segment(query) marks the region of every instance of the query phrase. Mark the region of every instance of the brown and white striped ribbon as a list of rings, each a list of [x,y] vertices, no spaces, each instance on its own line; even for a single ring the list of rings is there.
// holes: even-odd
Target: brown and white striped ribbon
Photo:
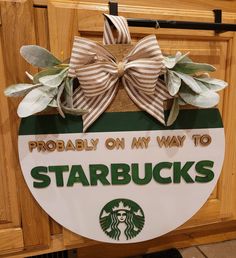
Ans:
[[[75,37],[70,63],[69,76],[78,78],[81,86],[74,92],[73,99],[73,107],[87,110],[88,112],[83,115],[83,131],[85,132],[90,125],[104,112],[115,96],[118,88],[120,78],[130,98],[142,109],[149,113],[163,124],[165,124],[164,111],[163,104],[166,99],[171,98],[164,83],[158,79],[159,75],[163,73],[163,57],[159,46],[156,39],[155,35],[151,35],[142,39],[136,44],[128,55],[124,58],[122,62],[117,63],[116,58],[103,47],[97,43],[87,39]],[[123,17],[117,16],[105,15],[104,34],[104,44],[109,44],[130,43],[130,36],[126,19]],[[107,19],[111,21],[117,30],[116,37],[113,34]]]
[[[104,14],[105,18],[104,23],[103,44],[105,45],[114,44],[128,44],[131,42],[131,38],[127,22],[126,18],[125,18],[121,16],[115,16]],[[110,21],[114,26],[116,30],[116,38],[113,33],[110,25],[108,21]]]

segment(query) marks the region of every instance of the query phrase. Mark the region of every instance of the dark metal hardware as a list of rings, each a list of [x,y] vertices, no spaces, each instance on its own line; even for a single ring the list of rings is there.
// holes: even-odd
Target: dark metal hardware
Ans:
[[[113,15],[117,16],[118,14],[118,3],[115,1],[110,0],[108,4],[109,4],[109,12],[112,16]]]
[[[220,9],[215,9],[213,10],[215,18],[215,23],[220,23],[221,25],[222,21],[222,10]],[[221,31],[215,30],[215,33],[220,33],[224,31]]]
[[[204,30],[225,31],[236,31],[236,24],[215,23],[198,22],[184,21],[164,20],[155,20],[135,19],[129,18],[128,21],[128,25],[132,27],[149,27],[156,28],[156,24],[158,23],[160,28],[168,28],[181,29],[200,30]]]
[[[144,19],[128,18],[127,21],[129,26],[133,27],[137,27],[164,28],[182,29],[199,30],[212,30],[216,32],[217,33],[228,31],[236,31],[236,24],[232,24],[222,23],[222,10],[218,9],[214,9],[216,10],[213,10],[215,18],[215,22],[213,23],[201,22],[183,21],[167,20],[160,20]],[[114,15],[118,15],[118,3],[115,1],[111,1],[110,0],[109,5],[110,14]]]

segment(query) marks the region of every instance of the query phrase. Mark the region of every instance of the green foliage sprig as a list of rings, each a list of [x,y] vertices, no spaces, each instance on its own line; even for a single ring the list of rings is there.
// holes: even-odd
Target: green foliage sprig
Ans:
[[[167,69],[165,76],[165,81],[170,95],[174,97],[174,99],[170,113],[167,123],[168,126],[174,123],[178,115],[179,111],[179,106],[190,104],[191,105],[202,108],[208,108],[213,107],[218,104],[219,100],[219,96],[216,92],[223,89],[228,85],[225,81],[213,78],[210,78],[208,72],[213,72],[217,69],[215,67],[209,64],[201,63],[196,63],[191,60],[188,56],[189,53],[183,55],[181,52],[177,52],[175,56],[164,56],[164,63]]]
[[[61,62],[47,50],[41,47],[35,45],[21,46],[20,53],[25,60],[32,65],[43,69],[33,76],[27,73],[28,77],[32,80],[32,84],[22,83],[9,86],[4,92],[6,96],[13,97],[25,96],[18,106],[17,112],[20,117],[26,117],[42,111],[48,107],[53,107],[57,108],[59,113],[64,117],[64,113],[70,113],[74,115],[81,115],[87,112],[84,110],[73,108],[73,103],[72,99],[73,91],[73,80],[67,76],[68,74],[69,65]],[[62,96],[63,94],[66,101],[67,106],[61,102]]]

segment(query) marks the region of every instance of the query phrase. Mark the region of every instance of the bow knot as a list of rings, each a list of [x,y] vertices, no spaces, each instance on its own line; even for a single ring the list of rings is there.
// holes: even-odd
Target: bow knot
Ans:
[[[125,63],[123,60],[121,63],[120,61],[117,65],[118,74],[118,78],[122,77],[124,75],[125,69]]]

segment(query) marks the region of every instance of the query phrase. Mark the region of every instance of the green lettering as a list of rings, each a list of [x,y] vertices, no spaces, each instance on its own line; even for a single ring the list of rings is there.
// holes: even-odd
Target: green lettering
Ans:
[[[130,183],[131,179],[131,177],[129,173],[130,171],[130,166],[127,164],[121,163],[119,164],[111,164],[111,170],[112,184],[115,185],[121,185]]]
[[[202,176],[197,176],[195,177],[195,181],[201,183],[206,183],[211,181],[214,177],[214,172],[208,168],[213,168],[214,164],[214,162],[209,160],[204,160],[199,162],[198,162],[195,167],[196,172],[199,174],[204,175]]]
[[[98,183],[98,181],[100,181],[102,185],[110,185],[110,183],[106,178],[109,172],[109,170],[107,166],[100,164],[92,164],[94,165],[89,165],[90,175],[90,181],[91,185],[97,185]]]
[[[141,179],[139,176],[139,164],[135,163],[136,164],[131,164],[132,175],[132,179],[135,184],[140,185],[145,185],[149,183],[151,181],[152,177],[152,164],[150,163],[145,163],[144,178]]]
[[[49,166],[49,172],[53,172],[55,173],[56,181],[56,186],[61,187],[65,186],[64,185],[63,174],[63,172],[68,172],[69,170],[69,166],[67,165],[63,165],[65,166]]]
[[[162,177],[160,173],[162,169],[171,169],[172,165],[172,163],[170,162],[161,162],[159,163],[154,167],[153,172],[153,177],[155,180],[157,182],[161,184],[168,184],[172,182],[171,177]]]
[[[179,183],[181,182],[181,178],[183,178],[186,183],[194,183],[194,181],[188,173],[189,169],[191,168],[194,163],[193,161],[187,161],[181,169],[181,162],[175,162],[173,163],[174,171],[174,178],[173,182],[175,183]]]
[[[41,166],[40,166],[33,168],[31,171],[31,175],[35,180],[39,180],[41,182],[33,182],[33,187],[36,188],[44,188],[50,185],[51,181],[50,177],[47,175],[44,174],[47,173],[47,167]]]
[[[81,165],[72,165],[72,166],[68,180],[67,185],[68,186],[73,186],[75,182],[76,183],[82,183],[83,186],[89,186],[89,181],[88,181]]]

